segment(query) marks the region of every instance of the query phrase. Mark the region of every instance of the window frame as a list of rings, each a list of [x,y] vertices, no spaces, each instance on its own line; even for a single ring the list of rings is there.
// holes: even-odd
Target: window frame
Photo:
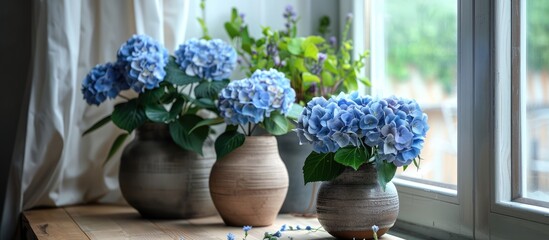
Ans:
[[[522,197],[522,171],[521,160],[522,156],[521,143],[523,136],[520,131],[525,119],[523,103],[520,98],[524,93],[521,82],[524,78],[525,56],[520,50],[525,48],[525,29],[524,25],[525,7],[525,1],[514,0],[508,1],[494,0],[496,14],[494,35],[495,49],[495,60],[494,70],[496,77],[494,87],[496,96],[495,107],[496,125],[494,135],[496,145],[494,149],[494,157],[491,162],[497,167],[492,170],[492,182],[493,196],[490,203],[490,218],[495,221],[511,221],[519,226],[526,227],[531,224],[543,227],[530,230],[534,233],[545,237],[549,236],[549,208],[536,205]],[[504,233],[513,234],[507,224],[501,224],[494,228]],[[510,114],[517,111],[522,114]]]
[[[469,13],[473,11],[464,11],[460,9],[472,8],[472,0],[456,1],[458,9],[458,52],[464,51],[469,54],[458,54],[458,79],[465,79],[458,81],[458,98],[457,103],[458,119],[458,129],[468,129],[458,131],[458,184],[456,190],[410,180],[409,178],[395,178],[393,181],[399,193],[400,203],[400,212],[396,227],[411,231],[419,227],[440,230],[433,232],[440,238],[451,236],[455,238],[473,238],[473,193],[472,189],[473,181],[473,165],[471,161],[460,161],[460,159],[472,159],[474,146],[471,140],[473,133],[472,128],[473,124],[472,111],[475,104],[468,95],[473,90],[472,71],[472,56],[473,45],[471,41],[465,41],[463,36],[471,36],[473,28],[470,16],[462,16],[462,13]],[[364,42],[367,49],[385,49],[383,38],[384,34],[382,14],[375,14],[380,12],[384,1],[369,0],[363,1],[355,0],[353,11],[356,17],[362,17],[364,26],[356,28],[358,32],[365,30],[364,38]],[[372,92],[376,93],[375,79],[383,78],[385,69],[384,52],[376,51],[370,51],[370,61],[366,72],[373,81]]]
[[[399,192],[400,204],[400,212],[396,227],[413,232],[416,229],[429,229],[431,234],[441,238],[510,239],[523,238],[540,239],[549,237],[549,209],[506,199],[518,199],[511,197],[512,192],[517,193],[518,188],[504,190],[505,186],[512,186],[518,175],[511,179],[511,124],[511,92],[513,88],[511,84],[512,62],[518,48],[511,45],[511,3],[520,5],[520,0],[492,0],[484,1],[458,0],[458,180],[457,193],[406,179],[395,179],[394,182]],[[365,31],[364,43],[367,49],[384,49],[383,45],[372,33],[380,35],[379,20],[375,18],[375,5],[382,1],[368,0],[364,1],[354,0],[348,10],[352,10],[357,18],[361,16],[364,21],[360,27],[355,27],[355,32]],[[374,80],[382,76],[380,72],[385,70],[384,61],[379,65],[379,54],[372,51],[369,65],[366,68],[366,74]],[[519,173],[519,169],[515,167],[515,174]],[[523,230],[517,232],[517,227]]]

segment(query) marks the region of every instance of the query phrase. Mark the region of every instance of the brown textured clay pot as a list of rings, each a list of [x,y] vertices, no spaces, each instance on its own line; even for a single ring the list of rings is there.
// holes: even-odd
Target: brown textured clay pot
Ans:
[[[209,194],[208,181],[211,168],[215,161],[215,152],[213,148],[213,141],[206,141],[203,148],[203,156],[184,150],[173,142],[166,124],[148,123],[137,129],[136,138],[125,148],[121,158],[119,177],[120,189],[127,202],[138,211],[144,218],[190,218],[210,216],[216,214],[215,208]]]
[[[272,136],[248,136],[242,146],[215,162],[210,175],[210,191],[213,201],[225,224],[232,226],[243,226],[248,225],[256,227],[272,225],[282,205],[288,190],[288,174],[286,168],[279,155],[276,138]]]
[[[357,171],[350,168],[346,169],[342,174],[332,181],[323,183],[319,190],[317,201],[317,207],[318,219],[325,230],[335,237],[341,239],[369,239],[373,238],[372,226],[376,225],[380,228],[377,233],[378,237],[387,232],[394,224],[397,218],[399,209],[399,203],[397,191],[393,183],[387,183],[385,192],[377,181],[377,173],[375,168],[371,163],[363,166]]]

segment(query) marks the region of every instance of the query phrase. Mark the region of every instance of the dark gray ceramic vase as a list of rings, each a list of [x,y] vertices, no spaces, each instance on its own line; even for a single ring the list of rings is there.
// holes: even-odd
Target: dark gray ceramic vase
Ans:
[[[316,208],[316,186],[320,183],[310,183],[306,185],[304,183],[302,168],[307,157],[312,151],[312,145],[307,143],[300,145],[296,133],[292,132],[281,136],[277,136],[278,147],[280,156],[282,159],[288,170],[289,178],[289,186],[287,196],[282,206],[281,213],[287,213],[310,214],[315,212]]]
[[[397,191],[393,183],[389,182],[386,186],[385,192],[377,181],[377,171],[371,163],[363,166],[357,171],[351,168],[347,168],[342,174],[332,181],[323,183],[319,190],[317,201],[317,208],[318,220],[327,232],[339,239],[373,239],[372,225],[376,225],[380,228],[377,233],[378,237],[387,232],[394,224],[397,218],[399,209],[399,203]]]
[[[211,140],[206,142],[203,150],[204,156],[182,149],[174,143],[169,133],[168,126],[164,124],[148,123],[137,129],[135,139],[124,149],[121,160],[119,175],[120,189],[126,201],[144,217],[150,218],[183,219],[215,215],[216,211],[210,196],[208,184],[210,170],[215,161],[215,154]]]

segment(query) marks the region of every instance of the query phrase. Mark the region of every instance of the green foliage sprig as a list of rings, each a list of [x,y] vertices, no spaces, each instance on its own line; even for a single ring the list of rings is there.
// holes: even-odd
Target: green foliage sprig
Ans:
[[[283,73],[291,80],[291,86],[295,89],[297,96],[297,102],[304,103],[316,96],[323,96],[328,97],[335,93],[352,91],[358,89],[358,81],[370,87],[370,81],[358,73],[364,66],[364,61],[368,56],[368,52],[361,54],[358,59],[353,60],[351,54],[353,47],[353,43],[348,34],[352,21],[351,17],[347,18],[342,37],[342,42],[338,45],[333,41],[328,41],[322,36],[297,37],[297,18],[287,22],[287,30],[274,31],[269,27],[262,27],[262,35],[256,38],[250,36],[248,26],[237,9],[233,8],[230,21],[225,23],[225,29],[237,51],[239,55],[241,69],[248,75],[259,69],[265,69],[274,68]],[[327,35],[330,22],[328,16],[320,19],[320,32]]]

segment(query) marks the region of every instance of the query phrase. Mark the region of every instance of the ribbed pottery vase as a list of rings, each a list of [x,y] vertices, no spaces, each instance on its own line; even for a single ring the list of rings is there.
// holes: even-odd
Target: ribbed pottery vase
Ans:
[[[394,224],[397,218],[399,209],[399,203],[397,191],[393,183],[389,182],[386,186],[385,192],[377,181],[377,173],[375,168],[371,163],[363,166],[357,171],[350,168],[346,169],[342,174],[332,181],[323,183],[320,188],[317,199],[317,207],[318,219],[325,230],[333,236],[339,239],[373,239],[372,225],[376,225],[380,228],[377,233],[378,237],[386,233]]]
[[[215,215],[216,211],[209,193],[208,182],[210,170],[215,161],[215,154],[212,141],[206,141],[203,150],[204,156],[184,150],[173,142],[166,124],[148,123],[137,129],[136,137],[124,150],[121,160],[119,176],[120,189],[126,201],[144,217],[149,218],[183,219]]]
[[[215,162],[210,175],[210,191],[214,204],[226,225],[239,227],[247,225],[256,227],[272,225],[282,205],[288,190],[288,174],[286,168],[279,155],[276,138],[272,136],[248,136],[242,146]]]

